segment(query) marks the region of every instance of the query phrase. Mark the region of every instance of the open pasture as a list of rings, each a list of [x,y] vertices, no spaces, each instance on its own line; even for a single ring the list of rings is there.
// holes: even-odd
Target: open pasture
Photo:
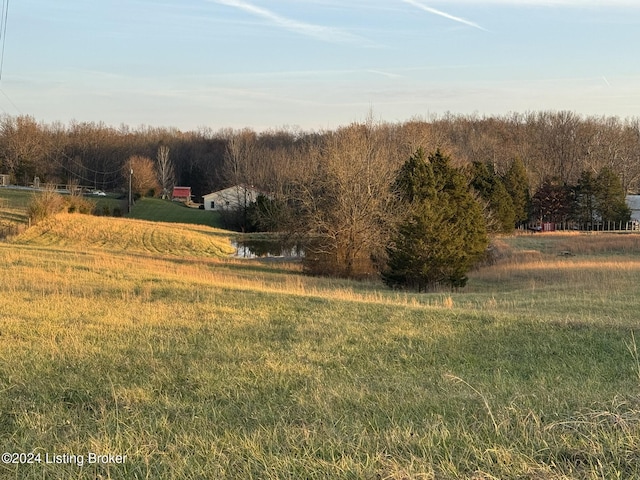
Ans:
[[[123,464],[0,464],[1,478],[113,478],[198,478],[561,479],[632,478],[640,476],[640,359],[636,346],[640,289],[640,254],[631,235],[614,249],[604,237],[527,236],[499,239],[494,263],[473,272],[467,290],[417,295],[387,290],[379,285],[301,276],[299,265],[228,258],[223,247],[189,248],[204,239],[228,245],[223,232],[205,227],[161,225],[131,220],[60,215],[52,223],[39,225],[0,247],[0,441],[5,451],[85,455],[89,453],[127,455]],[[180,240],[175,228],[194,241]]]
[[[4,187],[0,187],[0,237],[6,235],[15,233],[21,225],[28,223],[27,204],[31,197],[32,193],[24,190],[17,190]]]
[[[190,207],[180,202],[174,202],[157,198],[140,198],[133,207],[128,217],[138,219],[153,221],[179,223],[187,223],[207,225],[213,227],[221,227],[221,222],[219,212],[207,211]]]

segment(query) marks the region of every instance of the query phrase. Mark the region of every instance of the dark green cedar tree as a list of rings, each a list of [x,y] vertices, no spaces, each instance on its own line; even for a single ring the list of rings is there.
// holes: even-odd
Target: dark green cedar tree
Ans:
[[[470,167],[470,177],[471,185],[476,192],[488,205],[490,213],[491,219],[488,223],[490,230],[499,233],[510,233],[514,230],[516,222],[516,215],[512,199],[499,175],[496,174],[492,166],[482,162],[473,162]]]
[[[516,223],[522,224],[528,221],[530,214],[531,201],[530,192],[530,185],[528,179],[527,172],[524,164],[520,158],[515,158],[504,176],[503,181],[504,185],[512,200]]]
[[[584,170],[573,190],[573,218],[584,227],[592,226],[599,216],[596,199],[597,187],[596,178],[592,172],[588,170]]]
[[[392,244],[387,247],[388,258],[387,269],[381,274],[386,284],[393,287],[408,288],[424,291],[443,286],[454,288],[464,287],[467,282],[467,273],[483,256],[488,245],[488,240],[484,220],[480,206],[471,193],[464,175],[458,170],[450,166],[448,157],[437,151],[426,159],[423,149],[419,149],[403,166],[399,171],[394,184],[399,199],[406,207],[406,215],[399,225]]]

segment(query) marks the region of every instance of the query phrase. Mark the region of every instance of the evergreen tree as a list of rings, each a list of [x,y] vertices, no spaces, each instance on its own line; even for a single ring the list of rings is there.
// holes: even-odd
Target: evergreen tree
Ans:
[[[625,192],[619,177],[614,172],[610,167],[603,167],[596,178],[596,191],[595,196],[597,204],[597,210],[600,217],[603,222],[629,222],[632,213],[626,204],[625,197]]]
[[[470,182],[475,191],[484,199],[488,199],[494,186],[494,177],[493,168],[489,165],[475,160],[470,166]]]
[[[491,166],[481,162],[473,162],[470,168],[471,184],[473,188],[488,205],[490,219],[487,223],[492,231],[503,233],[509,233],[513,231],[516,221],[516,217],[512,199],[507,191],[501,178],[496,174]]]
[[[498,222],[500,233],[512,233],[516,224],[516,218],[515,211],[512,200],[501,179],[496,176],[494,185],[488,200],[491,208]]]
[[[512,200],[516,223],[522,224],[529,219],[530,206],[531,202],[530,193],[530,187],[525,166],[520,157],[513,160],[509,169],[506,173],[503,180],[504,185]]]
[[[432,167],[425,160],[425,153],[423,149],[419,148],[414,155],[409,158],[402,166],[396,177],[394,184],[394,191],[403,202],[410,204],[417,200],[426,198],[435,194],[434,187],[434,173]]]
[[[574,204],[572,217],[582,225],[593,225],[598,218],[596,195],[597,185],[596,179],[591,171],[586,170],[581,173],[580,179],[574,189],[573,198]]]
[[[488,244],[488,240],[481,208],[470,192],[465,178],[462,173],[449,165],[449,159],[438,151],[425,159],[423,150],[419,150],[401,168],[394,183],[400,200],[406,207],[407,214],[399,226],[393,242],[387,249],[388,257],[388,268],[383,274],[384,282],[391,286],[415,288],[420,292],[443,284],[454,288],[463,287],[467,281],[466,273],[483,255]]]

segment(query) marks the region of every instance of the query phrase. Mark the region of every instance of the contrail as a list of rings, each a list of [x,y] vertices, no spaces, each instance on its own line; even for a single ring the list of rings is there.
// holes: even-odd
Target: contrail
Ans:
[[[401,0],[406,3],[416,7],[426,12],[441,16],[448,19],[482,30],[487,32],[487,30],[478,24],[470,21],[463,18],[452,15],[447,13],[427,6],[422,4],[417,1],[413,0]]]
[[[330,27],[302,22],[289,18],[280,15],[264,8],[250,4],[241,0],[206,0],[210,2],[237,8],[251,14],[265,19],[278,26],[294,32],[319,39],[324,41],[335,42],[357,42],[362,43],[364,39],[355,35]]]

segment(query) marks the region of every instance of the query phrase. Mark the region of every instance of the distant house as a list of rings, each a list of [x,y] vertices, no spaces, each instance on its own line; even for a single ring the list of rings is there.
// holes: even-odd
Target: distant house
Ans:
[[[256,201],[257,197],[262,194],[268,196],[255,188],[242,185],[236,185],[203,196],[205,210],[219,211],[220,210],[229,210],[243,208]]]
[[[191,193],[191,187],[176,186],[173,190],[172,196],[172,200],[177,201],[185,202],[187,203],[191,201],[192,194]]]
[[[0,174],[0,186],[8,186],[10,183],[10,176],[6,174]]]
[[[640,195],[626,195],[626,203],[631,211],[631,219],[635,221],[640,221]]]

